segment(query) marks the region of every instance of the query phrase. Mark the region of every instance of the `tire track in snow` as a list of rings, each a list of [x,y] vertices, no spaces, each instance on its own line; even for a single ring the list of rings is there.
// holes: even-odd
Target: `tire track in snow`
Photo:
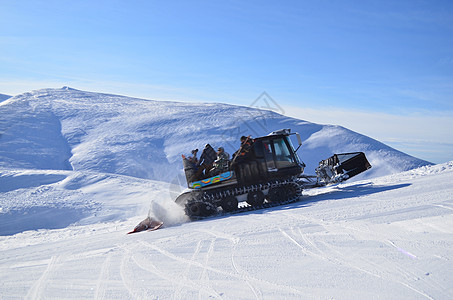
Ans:
[[[234,244],[235,244],[239,243],[240,239],[239,237],[236,237],[226,233],[212,230],[198,229],[197,232],[206,233],[207,233],[219,239],[224,239],[228,240]]]
[[[352,226],[352,224],[347,226],[343,223],[339,223],[334,226],[342,227],[342,232],[347,233],[352,237],[358,240],[371,240],[382,243],[384,245],[389,244],[403,254],[413,259],[418,259],[415,255],[399,247],[393,242],[388,239],[388,235],[383,234],[371,229],[366,226],[367,230]],[[409,284],[397,279],[393,279],[392,273],[381,265],[368,259],[360,258],[362,262],[366,263],[379,273],[382,278],[389,281],[398,283],[420,294],[429,299],[432,299],[432,297]],[[418,280],[419,277],[413,272],[408,271],[404,266],[400,266],[396,263],[384,257],[392,266],[395,270],[396,274],[404,275],[407,280]],[[423,283],[428,285],[434,290],[441,292],[445,287],[435,282],[424,281]],[[345,259],[347,259],[345,255],[337,250],[333,249],[333,246],[326,244],[328,243],[323,242],[324,245],[335,251]],[[353,260],[349,259],[350,264],[357,263]],[[426,273],[421,270],[417,268],[420,272],[421,275]],[[359,237],[356,233],[360,233]],[[367,224],[361,224],[364,226]],[[329,229],[329,226],[325,227]]]
[[[401,281],[392,277],[386,269],[379,265],[374,263],[369,260],[365,259],[360,259],[361,262],[367,264],[372,267],[374,271],[380,270],[381,275],[376,274],[366,270],[362,267],[358,267],[354,260],[348,258],[341,252],[335,249],[330,245],[324,242],[322,243],[333,252],[337,253],[336,259],[341,262],[343,262],[348,265],[356,269],[378,277],[384,280],[397,283],[429,299],[433,299],[432,297],[422,291],[419,290],[407,283]],[[409,273],[403,272],[407,275]]]
[[[303,251],[304,254],[318,258],[325,261],[333,263],[333,260],[330,259],[325,255],[316,247],[314,248],[320,252],[321,253],[317,253],[307,247],[304,246],[300,243],[293,237],[280,227],[279,230],[283,236],[293,243],[294,244]],[[313,245],[312,243],[309,244]]]
[[[299,233],[303,240],[311,244],[320,253],[318,254],[313,252],[304,247],[286,232],[280,228],[281,233],[301,249],[305,252],[309,252],[310,254],[322,259],[338,265],[344,264],[359,271],[375,277],[397,283],[429,299],[432,299],[432,297],[407,283],[398,280],[391,277],[388,271],[381,266],[372,262],[369,260],[361,258],[360,261],[372,267],[372,270],[363,269],[363,263],[359,266],[356,261],[352,260],[336,249],[332,246],[325,242],[321,241],[325,248],[330,249],[330,254],[315,245],[313,242],[309,241],[307,237],[303,234],[299,227]],[[325,222],[319,222],[319,220],[313,220],[304,216],[298,216],[296,217],[291,214],[287,214],[287,215],[296,219],[304,219],[324,227],[328,232],[336,232],[328,229],[332,226]],[[338,232],[338,227],[341,227],[343,233],[347,232],[351,235],[351,228],[342,225],[336,222],[335,228]],[[416,278],[415,274],[408,274],[404,272],[408,278]]]
[[[450,210],[452,210],[453,212],[453,208],[451,207],[447,204],[433,204],[434,207],[438,207]]]
[[[133,279],[129,281],[129,278],[133,278],[132,272],[128,271],[128,264],[130,267],[131,263],[131,250],[124,245],[120,247],[123,249],[123,253],[120,265],[120,275],[124,286],[132,298],[136,299],[140,299],[139,295],[135,292]]]
[[[105,297],[106,290],[105,283],[107,281],[108,277],[108,270],[111,264],[111,256],[113,256],[109,253],[105,259],[103,265],[102,265],[100,274],[96,283],[95,295],[95,299],[104,299]]]
[[[255,299],[260,299],[262,298],[262,294],[261,291],[255,289],[248,279],[248,275],[241,269],[238,267],[234,259],[234,254],[236,251],[237,245],[239,244],[234,244],[233,247],[231,254],[231,262],[235,271],[239,274],[242,274],[244,277],[244,281],[250,289],[254,295],[255,297]]]
[[[202,270],[202,272],[199,279],[201,283],[212,288],[207,270],[209,270],[207,268],[209,265],[209,260],[212,255],[214,251],[214,246],[217,239],[218,238],[213,238],[215,239],[211,239],[211,241],[203,263],[205,267]],[[200,289],[199,294],[199,299],[205,299],[202,294]]]
[[[179,286],[185,287],[191,290],[198,292],[202,291],[209,295],[209,297],[222,298],[211,286],[207,286],[202,283],[196,282],[189,279],[185,275],[181,275],[171,276],[168,272],[160,270],[149,258],[144,256],[137,252],[132,258],[135,264],[141,269],[156,275],[162,279],[167,281],[172,284],[179,287],[181,289]],[[152,244],[142,241],[139,242],[143,246],[149,247]]]
[[[47,282],[49,276],[53,271],[56,265],[58,265],[62,257],[58,256],[52,256],[46,268],[41,276],[33,285],[30,289],[25,297],[25,299],[41,299],[45,298],[42,294],[46,286],[46,280]]]
[[[240,238],[225,233],[211,230],[199,229],[198,232],[207,233],[214,236],[215,237],[220,239],[224,239],[230,241],[233,245],[233,247],[231,253],[231,262],[234,269],[237,273],[244,276],[244,281],[250,289],[255,297],[255,299],[259,299],[263,297],[262,296],[261,292],[254,287],[253,286],[247,278],[249,275],[238,267],[234,259],[234,254],[238,245],[240,241]]]
[[[183,293],[183,289],[184,285],[180,283],[179,282],[178,287],[177,287],[173,296],[173,299],[184,299],[184,297],[182,297]],[[191,261],[195,261],[195,259],[198,255],[199,254],[202,247],[201,247],[203,240],[199,240],[201,241],[198,241],[193,254],[192,253]],[[183,277],[187,280],[190,273],[191,267],[190,263],[189,265],[188,263],[185,270],[183,273]]]
[[[328,253],[320,250],[320,248],[316,246],[316,250],[321,251],[319,255],[315,253],[302,246],[296,239],[291,236],[284,230],[280,229],[281,233],[293,243],[305,252],[322,259],[338,265],[340,266],[344,264],[350,267],[359,271],[375,277],[381,279],[387,280],[398,283],[429,299],[433,299],[432,297],[423,292],[416,289],[410,285],[400,281],[392,279],[387,276],[382,276],[371,271],[366,270],[361,265],[360,267],[355,263],[351,262],[351,260],[345,257],[344,254],[335,249],[331,246],[324,242],[321,243],[332,252]],[[380,266],[374,264],[369,261],[365,260],[360,260],[370,264],[374,265],[375,269]],[[337,253],[335,257],[332,256],[333,253]],[[300,231],[300,233],[303,238],[303,235]],[[311,241],[310,244],[314,245]],[[306,240],[306,238],[303,239]]]
[[[383,278],[378,274],[374,273],[357,266],[344,259],[338,259],[338,257],[333,256],[329,253],[317,246],[304,235],[299,228],[299,233],[298,233],[303,240],[314,248],[318,253],[314,252],[315,251],[309,249],[301,244],[293,237],[284,230],[280,228],[281,233],[294,244],[298,247],[303,250],[304,254],[316,257],[320,259],[340,266],[344,264],[357,270],[377,278]],[[332,251],[331,247],[326,244],[323,242],[321,243]],[[293,229],[291,229],[292,233],[295,234]]]
[[[193,261],[180,257],[169,252],[161,248],[156,245],[150,244],[146,242],[141,242],[145,245],[154,250],[159,252],[163,255],[171,259],[182,263],[201,268],[205,268],[209,271],[225,276],[241,280],[242,281],[247,280],[262,284],[268,287],[271,287],[275,290],[286,292],[291,292],[298,295],[306,296],[306,292],[301,291],[293,287],[276,283],[246,275],[228,272],[208,266],[206,266],[201,263]]]

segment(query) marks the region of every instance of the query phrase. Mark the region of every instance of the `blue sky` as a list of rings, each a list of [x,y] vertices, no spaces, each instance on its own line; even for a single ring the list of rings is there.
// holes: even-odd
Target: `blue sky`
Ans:
[[[284,110],[284,114],[313,122],[341,125],[380,140],[404,152],[437,163],[453,160],[453,106],[453,1],[169,1],[40,1],[0,0],[0,93],[13,95],[39,88],[69,86],[85,90],[114,93],[151,99],[225,103],[249,105],[265,90]]]

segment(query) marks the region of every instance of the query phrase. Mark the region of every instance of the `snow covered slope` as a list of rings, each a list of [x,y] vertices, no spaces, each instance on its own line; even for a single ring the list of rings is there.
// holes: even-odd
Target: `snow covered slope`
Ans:
[[[299,202],[275,208],[197,222],[185,222],[177,212],[167,205],[174,205],[168,196],[169,187],[157,182],[118,175],[76,171],[14,170],[0,171],[0,203],[7,203],[8,212],[0,217],[0,227],[12,234],[17,227],[27,228],[31,211],[39,206],[43,214],[49,213],[58,229],[44,229],[0,236],[0,299],[49,299],[53,298],[94,299],[352,299],[453,299],[453,161],[442,165],[428,166],[393,175],[307,191]],[[166,217],[167,226],[157,231],[126,235],[143,217],[123,218],[146,211],[151,202],[151,212]],[[66,226],[77,218],[85,221],[76,225]],[[6,228],[8,222],[15,225]],[[96,220],[105,222],[92,224]]]
[[[135,177],[170,182],[177,182],[182,169],[180,158],[181,154],[189,154],[191,149],[202,148],[208,142],[215,147],[224,146],[227,152],[233,153],[238,148],[240,135],[260,136],[282,128],[289,128],[302,134],[304,144],[298,154],[307,165],[306,173],[312,174],[319,161],[339,152],[364,151],[374,167],[361,178],[380,176],[412,169],[429,163],[400,152],[372,139],[338,126],[321,125],[291,118],[269,111],[223,104],[201,104],[154,101],[80,91],[66,87],[61,89],[45,89],[19,95],[0,103],[0,167],[9,168],[45,169],[87,171],[127,175]]]
[[[74,224],[78,225],[93,224],[101,222],[123,221],[129,218],[138,216],[142,217],[148,214],[149,210],[168,224],[183,222],[187,220],[182,209],[173,202],[182,187],[159,182],[118,175],[89,172],[42,170],[0,170],[0,235],[10,235],[29,230],[64,228]]]
[[[0,94],[0,102],[1,102],[10,98],[11,98],[11,96],[3,94]]]

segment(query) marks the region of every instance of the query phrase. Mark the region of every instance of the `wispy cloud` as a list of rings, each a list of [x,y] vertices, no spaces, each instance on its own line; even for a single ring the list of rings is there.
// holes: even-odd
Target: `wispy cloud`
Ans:
[[[287,115],[315,123],[339,125],[368,136],[374,138],[408,154],[433,162],[438,163],[453,160],[453,133],[450,128],[453,128],[453,112],[438,112],[428,111],[403,115],[358,111],[335,108],[317,109],[294,107],[284,107]]]

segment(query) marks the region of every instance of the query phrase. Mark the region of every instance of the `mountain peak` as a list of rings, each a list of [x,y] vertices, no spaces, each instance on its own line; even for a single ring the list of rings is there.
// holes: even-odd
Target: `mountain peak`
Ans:
[[[71,91],[77,91],[77,89],[72,88],[68,86],[64,86],[60,89],[62,90]]]

